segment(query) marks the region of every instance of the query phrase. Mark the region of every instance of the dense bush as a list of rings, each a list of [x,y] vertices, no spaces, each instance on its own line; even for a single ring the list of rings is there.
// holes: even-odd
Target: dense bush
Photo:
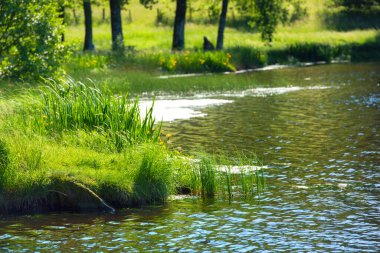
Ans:
[[[293,57],[299,61],[304,62],[316,62],[320,61],[331,62],[332,60],[340,58],[346,60],[349,58],[350,52],[350,46],[342,46],[319,43],[295,43],[297,44],[290,45],[287,50],[287,56]]]
[[[263,51],[253,47],[234,47],[227,50],[229,51],[232,56],[233,54],[233,60],[236,66],[241,69],[241,68],[246,69],[250,68],[261,67],[267,64],[267,56],[266,52]]]
[[[65,54],[64,48],[60,41],[62,32],[61,26],[62,20],[59,19],[58,8],[56,1],[46,0],[2,0],[0,3],[1,16],[0,14],[0,76],[24,79],[37,79],[41,76],[46,77],[56,76],[60,71],[60,67]]]
[[[186,73],[199,72],[214,72],[235,71],[236,69],[231,62],[231,54],[223,52],[196,52],[192,53],[188,52],[186,52],[179,54],[168,54],[160,56],[160,67],[164,70],[174,72],[182,72]]]

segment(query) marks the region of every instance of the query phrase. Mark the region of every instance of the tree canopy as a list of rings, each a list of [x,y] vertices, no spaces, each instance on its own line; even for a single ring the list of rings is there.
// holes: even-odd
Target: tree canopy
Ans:
[[[62,26],[62,22],[58,17],[58,7],[56,2],[48,0],[1,0],[0,5],[0,76],[6,76],[15,77],[23,79],[38,79],[40,76],[45,77],[51,77],[57,74],[63,61],[64,53],[64,48],[61,42]]]

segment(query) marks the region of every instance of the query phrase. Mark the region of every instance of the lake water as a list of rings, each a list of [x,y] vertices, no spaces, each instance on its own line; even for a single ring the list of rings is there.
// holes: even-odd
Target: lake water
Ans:
[[[157,98],[155,115],[165,120],[164,132],[173,134],[169,144],[187,153],[193,151],[221,152],[228,154],[238,150],[250,155],[256,154],[265,165],[268,184],[265,192],[253,199],[247,200],[237,198],[230,202],[221,200],[205,201],[194,198],[170,201],[162,206],[123,210],[113,214],[55,214],[0,218],[0,252],[109,252],[160,252],[345,252],[380,252],[380,64],[352,65],[329,65],[248,73],[247,78],[259,86],[244,90],[184,97],[179,101],[169,97]],[[174,115],[176,108],[183,111]]]

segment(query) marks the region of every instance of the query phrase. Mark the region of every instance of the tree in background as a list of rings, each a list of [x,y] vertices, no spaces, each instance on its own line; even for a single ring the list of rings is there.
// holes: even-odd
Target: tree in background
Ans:
[[[176,0],[176,7],[174,25],[173,37],[172,46],[172,50],[183,50],[185,46],[185,27],[186,17],[187,1],[185,0]]]
[[[68,0],[57,0],[58,7],[59,17],[62,23],[62,26],[65,26],[66,22],[66,8],[71,6],[73,4]],[[62,30],[61,38],[61,42],[63,42],[65,41],[65,37],[64,30]],[[75,3],[76,0],[74,0]]]
[[[90,51],[95,50],[95,47],[93,43],[93,38],[92,19],[92,15],[91,0],[83,0],[83,5],[85,21],[85,34],[84,47],[84,51]]]
[[[229,0],[223,0],[222,3],[222,8],[220,16],[218,30],[217,43],[216,47],[218,50],[222,50],[223,49],[224,39],[224,32],[226,24],[226,20],[227,16],[228,6]]]
[[[114,51],[123,50],[125,46],[124,45],[122,26],[121,12],[122,6],[129,3],[129,0],[109,0],[110,5],[111,21],[112,44],[112,50]],[[152,0],[140,0],[140,3],[144,5],[146,7],[150,7],[158,1]]]
[[[307,9],[303,6],[304,0],[235,0],[233,3],[235,8],[240,15],[240,19],[253,29],[257,30],[261,33],[261,37],[264,41],[271,42],[276,29],[279,23],[288,24],[302,19],[307,16]]]
[[[270,43],[271,43],[273,39],[273,35],[277,26],[279,22],[279,14],[281,10],[281,0],[255,0],[255,7],[256,13],[255,22],[258,28],[261,33],[261,39]]]
[[[0,76],[12,77],[27,80],[36,80],[41,76],[45,78],[54,77],[60,73],[60,67],[63,62],[65,54],[65,49],[61,43],[62,25],[62,21],[59,17],[59,7],[57,1],[45,0],[1,0],[0,5]]]
[[[186,18],[187,4],[187,0],[176,0],[175,18],[173,27],[173,31],[172,50],[177,51],[183,50],[185,47],[185,28]],[[144,5],[145,7],[150,8],[159,1],[157,0],[140,0],[140,3]]]
[[[140,3],[147,8],[151,9],[152,8],[154,4],[158,3],[158,0],[139,0]]]
[[[121,14],[121,8],[123,4],[127,4],[129,0],[109,0],[110,7],[111,21],[112,44],[112,50],[114,51],[123,50],[124,48],[124,44],[122,27]]]

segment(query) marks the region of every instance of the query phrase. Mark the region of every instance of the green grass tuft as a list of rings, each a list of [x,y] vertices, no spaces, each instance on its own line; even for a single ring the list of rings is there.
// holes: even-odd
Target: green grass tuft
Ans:
[[[92,85],[88,85],[68,79],[64,82],[49,81],[47,86],[42,87],[37,90],[40,94],[37,100],[36,106],[27,108],[22,112],[26,118],[25,123],[32,126],[35,132],[43,132],[60,134],[65,131],[77,130],[82,129],[85,131],[95,131],[111,139],[116,150],[120,151],[129,145],[149,141],[157,142],[160,134],[160,127],[155,126],[155,120],[152,115],[152,108],[147,110],[145,117],[142,117],[139,108],[138,99],[132,102],[128,100],[126,96],[116,97],[105,86],[102,90]]]
[[[142,158],[138,167],[134,181],[133,196],[134,202],[141,204],[150,204],[161,203],[166,200],[170,193],[173,193],[173,171],[171,163],[167,156],[167,154],[162,152],[162,147],[157,145],[155,146],[143,146]]]

